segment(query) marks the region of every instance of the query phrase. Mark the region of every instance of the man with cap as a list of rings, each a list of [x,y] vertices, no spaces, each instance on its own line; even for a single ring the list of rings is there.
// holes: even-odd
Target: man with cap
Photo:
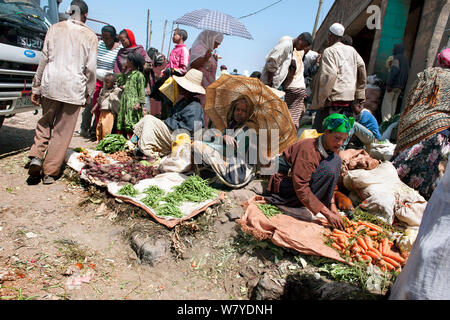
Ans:
[[[275,89],[279,89],[282,86],[288,75],[290,67],[294,58],[294,49],[301,51],[310,46],[313,38],[307,33],[303,33],[294,39],[288,36],[284,36],[268,55],[266,58],[266,62],[260,79],[263,83]],[[311,40],[303,40],[306,38]]]
[[[341,168],[341,160],[339,152],[353,126],[355,120],[340,114],[332,114],[325,119],[323,123],[325,134],[316,139],[304,139],[288,147],[278,159],[279,165],[279,172],[273,175],[270,179],[265,199],[272,204],[295,208],[304,207],[316,217],[320,212],[334,228],[344,229],[344,224],[335,202],[335,193]]]
[[[283,87],[286,94],[285,97],[285,101],[288,106],[294,124],[298,130],[300,127],[301,120],[305,110],[305,106],[304,101],[307,96],[304,74],[304,66],[303,61],[305,52],[309,51],[312,43],[312,35],[306,32],[301,34],[299,37],[301,39],[303,50],[299,51],[294,48],[293,56],[287,77],[283,84]]]
[[[204,113],[203,108],[197,95],[203,95],[207,92],[202,86],[203,73],[195,69],[190,69],[184,77],[172,76],[177,84],[179,93],[182,99],[177,102],[171,111],[170,117],[163,121],[151,115],[147,115],[136,124],[134,128],[134,135],[130,141],[137,146],[139,151],[148,157],[159,158],[168,155],[171,151],[171,147],[177,133],[187,133],[192,137],[195,130],[200,129],[204,127]],[[201,127],[197,128],[198,124]]]
[[[329,47],[325,49],[321,59],[321,64],[318,72],[314,80],[313,98],[311,106],[311,110],[317,110],[316,117],[313,127],[322,133],[322,122],[324,118],[333,113],[352,115],[351,106],[352,102],[362,103],[365,99],[365,94],[367,78],[365,64],[362,58],[352,46],[346,45],[341,42],[344,35],[345,29],[340,23],[334,23],[329,30],[328,43]]]

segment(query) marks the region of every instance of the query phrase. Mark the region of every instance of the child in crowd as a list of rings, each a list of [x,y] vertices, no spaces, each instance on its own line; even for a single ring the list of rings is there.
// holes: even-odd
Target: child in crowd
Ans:
[[[98,109],[100,112],[99,120],[96,128],[96,132],[97,142],[98,142],[105,138],[105,136],[112,133],[113,128],[115,119],[118,113],[120,105],[120,97],[121,89],[116,86],[115,78],[113,74],[107,74],[104,79],[104,87],[101,91],[96,104],[92,109],[92,114],[94,114]]]
[[[176,47],[171,51],[169,58],[168,63],[165,68],[160,75],[162,77],[166,76],[167,78],[172,75],[183,76],[186,74],[189,63],[189,50],[184,42],[188,39],[188,32],[182,29],[175,29],[172,40]]]
[[[349,142],[353,135],[359,139],[365,146],[367,146],[378,141],[381,137],[378,123],[376,119],[369,110],[365,109],[363,104],[356,102],[352,104],[352,108],[353,114],[356,120],[353,128],[350,132],[349,137],[344,146],[347,146],[348,142]]]
[[[125,68],[129,68],[129,72],[125,74],[118,74],[117,81],[119,87],[123,87],[123,91],[120,102],[120,107],[117,122],[117,127],[118,133],[123,135],[127,138],[130,138],[133,134],[133,128],[144,116],[143,110],[146,100],[146,94],[145,90],[146,86],[146,80],[143,73],[144,69],[144,58],[138,54],[133,52],[128,55]]]
[[[171,51],[168,62],[164,70],[161,71],[160,76],[162,80],[160,81],[166,81],[170,77],[174,75],[179,76],[183,76],[186,74],[189,63],[189,50],[184,42],[188,39],[188,34],[185,30],[181,29],[176,29],[174,32],[173,38],[172,40],[176,47]],[[162,102],[161,119],[163,120],[167,119],[170,115],[170,111],[173,107],[173,103],[163,95],[162,98]]]
[[[144,111],[144,115],[150,114],[151,109],[150,102],[151,89],[153,86],[155,82],[155,77],[153,65],[153,62],[145,62],[144,67],[144,71],[143,73],[145,77],[146,83],[145,91],[146,97],[146,101]]]

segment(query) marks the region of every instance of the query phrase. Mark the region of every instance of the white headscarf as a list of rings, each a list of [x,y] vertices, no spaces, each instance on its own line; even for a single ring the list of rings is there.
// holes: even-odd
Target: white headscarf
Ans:
[[[206,52],[209,50],[214,50],[214,46],[215,42],[222,43],[224,36],[223,34],[215,31],[205,30],[199,34],[197,38],[194,42],[191,48],[190,57],[190,63],[201,57],[205,56]]]

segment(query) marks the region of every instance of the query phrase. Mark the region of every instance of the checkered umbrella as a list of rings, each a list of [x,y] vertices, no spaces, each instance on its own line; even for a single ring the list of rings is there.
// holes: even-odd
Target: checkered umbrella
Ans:
[[[190,26],[200,29],[205,30],[209,30],[219,32],[227,35],[231,35],[241,37],[248,39],[253,40],[253,38],[244,25],[236,18],[232,16],[222,13],[218,11],[213,11],[206,9],[202,9],[191,12],[176,20],[174,24],[178,24]]]

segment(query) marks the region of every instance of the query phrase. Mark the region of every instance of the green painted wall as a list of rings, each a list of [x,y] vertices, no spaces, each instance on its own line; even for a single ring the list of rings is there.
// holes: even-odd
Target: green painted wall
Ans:
[[[410,8],[410,0],[389,0],[386,10],[378,51],[376,58],[375,69],[375,73],[383,80],[385,80],[387,76],[386,61],[392,54],[393,46],[397,43],[403,41]]]

